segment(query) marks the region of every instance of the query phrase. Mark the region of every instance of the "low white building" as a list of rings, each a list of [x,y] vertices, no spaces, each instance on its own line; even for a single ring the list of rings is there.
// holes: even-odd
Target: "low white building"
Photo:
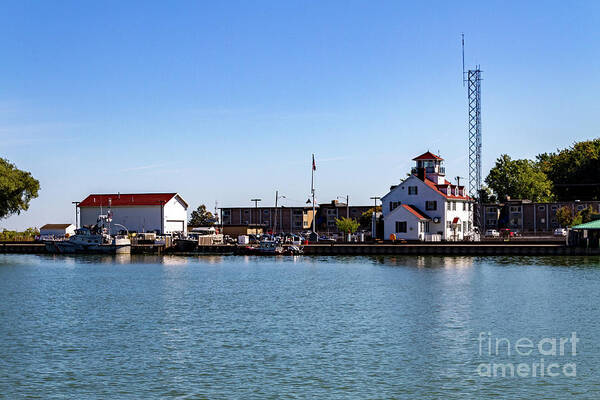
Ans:
[[[75,234],[75,226],[72,224],[66,223],[68,224],[46,224],[40,228],[40,237],[53,237],[57,238],[70,236]]]
[[[188,205],[178,193],[162,193],[128,194],[116,193],[118,194],[92,194],[87,197],[78,205],[80,212],[80,222],[81,226],[96,224],[99,215],[107,213],[109,208],[112,216],[111,230],[113,234],[125,228],[131,232],[156,232],[160,234],[170,234],[178,232],[187,232],[187,211]]]
[[[435,241],[442,240],[462,240],[467,236],[472,235],[473,225],[473,206],[472,199],[467,196],[464,186],[454,185],[445,178],[445,169],[442,165],[443,159],[429,151],[413,159],[417,165],[411,170],[411,175],[399,184],[391,187],[389,193],[382,197],[382,209],[384,221],[384,239],[388,240],[394,237],[398,239]]]

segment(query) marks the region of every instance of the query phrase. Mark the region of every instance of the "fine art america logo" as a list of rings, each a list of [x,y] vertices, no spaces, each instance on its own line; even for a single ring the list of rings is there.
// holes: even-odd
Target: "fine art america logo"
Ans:
[[[546,337],[535,341],[525,337],[512,341],[507,338],[493,337],[491,332],[480,332],[478,337],[479,349],[479,357],[483,359],[489,359],[491,362],[481,362],[476,369],[476,373],[482,377],[555,377],[559,376],[576,377],[576,364],[573,357],[577,356],[577,344],[580,340],[575,332],[571,333],[570,337]],[[500,362],[500,359],[513,359],[518,362]]]

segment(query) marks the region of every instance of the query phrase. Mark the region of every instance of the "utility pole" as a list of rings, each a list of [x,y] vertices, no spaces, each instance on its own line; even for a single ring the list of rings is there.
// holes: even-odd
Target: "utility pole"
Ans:
[[[347,213],[346,217],[349,218],[349,195],[347,195],[346,198],[346,212],[347,210],[346,215]]]
[[[277,233],[276,232],[277,223],[278,211],[278,199],[282,198],[286,198],[287,197],[283,195],[281,196],[278,195],[278,191],[276,191],[275,202],[275,212],[274,223],[272,224],[273,228],[273,234]]]
[[[255,203],[255,210],[258,210],[258,202],[259,202],[263,199],[256,198],[254,199],[250,199],[250,201]],[[250,212],[250,224],[252,224],[252,216]],[[255,212],[258,213],[258,211]]]
[[[378,196],[373,196],[369,198],[374,200],[374,206],[375,204],[374,210],[372,216],[372,239],[375,240],[377,235],[376,234],[376,214],[377,200],[379,200],[382,198]]]
[[[312,227],[313,233],[317,234],[316,233],[316,228],[315,230],[316,222],[315,199],[314,178],[314,171],[316,170],[316,166],[314,154],[312,154],[311,183],[311,192],[312,196],[313,214]]]
[[[78,207],[81,202],[77,201],[75,201],[71,203],[75,205],[75,217],[76,217],[75,221],[76,229],[80,228],[79,227],[78,216]]]
[[[347,195],[345,196],[346,202],[346,218],[349,218],[349,195]],[[335,198],[339,199],[342,198],[343,200],[344,196],[338,196]]]

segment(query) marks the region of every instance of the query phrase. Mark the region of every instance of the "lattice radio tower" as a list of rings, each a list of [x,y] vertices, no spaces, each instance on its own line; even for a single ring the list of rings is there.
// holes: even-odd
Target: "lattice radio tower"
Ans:
[[[468,168],[469,174],[469,196],[480,200],[480,193],[482,182],[481,166],[482,144],[481,111],[481,71],[479,66],[465,72],[464,59],[464,33],[462,39],[463,82],[463,86],[466,82],[467,87],[468,103],[468,156],[469,164]],[[479,206],[475,205],[474,210],[474,227],[481,228]]]

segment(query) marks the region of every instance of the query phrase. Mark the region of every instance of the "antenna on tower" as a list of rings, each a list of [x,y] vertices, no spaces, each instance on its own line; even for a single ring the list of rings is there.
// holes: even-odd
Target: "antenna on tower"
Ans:
[[[462,54],[462,74],[463,88],[465,85],[465,71],[464,52],[464,33],[461,33]]]
[[[461,34],[462,54],[463,82],[463,88],[467,84],[468,112],[468,170],[469,174],[468,179],[468,192],[470,197],[478,201],[474,208],[473,219],[474,227],[481,228],[480,191],[482,183],[481,163],[482,161],[482,139],[481,116],[481,71],[479,65],[465,72],[464,51],[464,33]]]

